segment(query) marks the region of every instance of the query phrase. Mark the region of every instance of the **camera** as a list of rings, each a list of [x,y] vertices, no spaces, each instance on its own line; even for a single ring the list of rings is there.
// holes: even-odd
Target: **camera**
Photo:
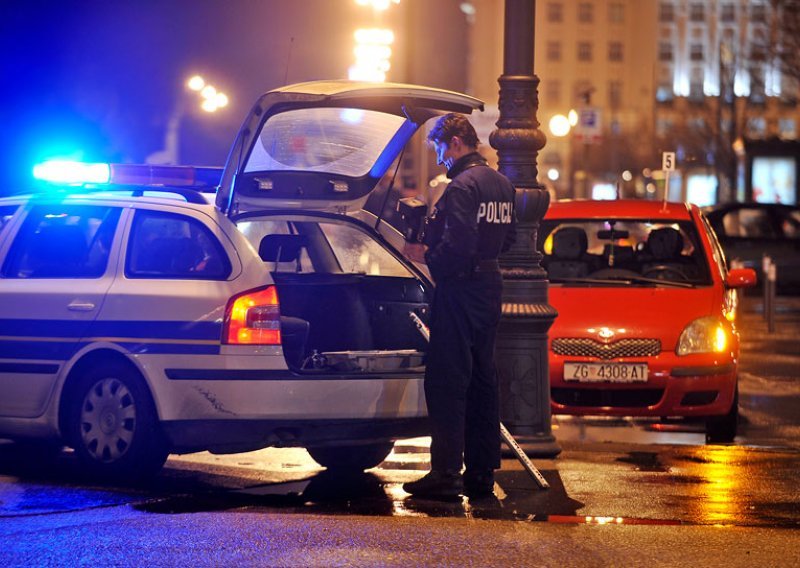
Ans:
[[[398,200],[397,209],[405,226],[402,231],[403,236],[407,242],[417,243],[422,241],[423,233],[425,225],[425,219],[427,211],[427,205],[422,201],[415,197],[402,198]]]

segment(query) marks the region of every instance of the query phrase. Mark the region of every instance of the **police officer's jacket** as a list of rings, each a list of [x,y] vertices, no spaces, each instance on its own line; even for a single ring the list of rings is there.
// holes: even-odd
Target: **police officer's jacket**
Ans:
[[[486,160],[476,151],[458,158],[446,175],[452,180],[436,204],[424,242],[429,246],[424,258],[435,281],[440,282],[444,280],[468,276],[495,261],[501,252],[505,252],[514,243],[516,221],[514,207],[515,188],[505,176],[488,166]]]

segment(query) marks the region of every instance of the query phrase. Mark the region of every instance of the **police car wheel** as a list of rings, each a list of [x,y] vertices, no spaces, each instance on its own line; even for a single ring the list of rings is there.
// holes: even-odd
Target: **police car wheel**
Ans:
[[[385,460],[393,448],[392,442],[374,444],[309,447],[307,451],[316,462],[329,470],[344,471],[361,471],[375,467]]]
[[[128,366],[118,362],[111,362],[89,370],[81,376],[72,392],[70,403],[68,430],[70,439],[81,465],[89,474],[104,478],[121,479],[134,479],[153,475],[162,467],[168,454],[149,392],[138,374]]]

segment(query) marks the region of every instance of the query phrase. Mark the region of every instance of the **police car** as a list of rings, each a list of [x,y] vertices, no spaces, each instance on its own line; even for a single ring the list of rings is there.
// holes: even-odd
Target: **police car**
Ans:
[[[305,446],[316,461],[330,468],[367,469],[387,457],[394,440],[427,432],[423,384],[425,343],[408,314],[426,319],[432,286],[424,271],[401,256],[403,238],[396,230],[361,208],[373,188],[396,161],[407,141],[428,120],[446,111],[468,113],[483,106],[476,98],[443,90],[400,84],[362,84],[342,81],[303,83],[264,94],[246,118],[223,169],[84,165],[81,174],[27,196],[0,199],[0,437],[23,443],[48,441],[72,446],[81,464],[92,474],[108,477],[134,477],[158,472],[168,454],[208,450],[218,453],[241,452],[272,446]],[[40,177],[51,179],[63,170],[51,163],[39,170]]]

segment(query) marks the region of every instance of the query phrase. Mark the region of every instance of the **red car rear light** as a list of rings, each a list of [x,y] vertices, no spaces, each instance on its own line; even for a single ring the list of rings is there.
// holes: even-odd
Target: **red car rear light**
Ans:
[[[277,345],[281,345],[280,318],[280,311],[276,286],[267,287],[250,290],[231,298],[227,305],[222,340],[222,344]]]

